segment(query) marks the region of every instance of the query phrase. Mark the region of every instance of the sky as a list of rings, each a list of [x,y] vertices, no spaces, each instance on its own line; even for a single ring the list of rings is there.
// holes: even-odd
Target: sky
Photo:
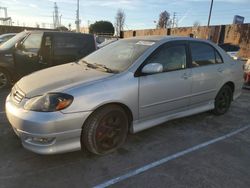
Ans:
[[[211,0],[80,0],[80,12],[81,26],[87,27],[89,23],[93,23],[100,20],[106,20],[114,23],[116,13],[119,8],[124,10],[126,15],[125,30],[155,28],[160,12],[167,10],[172,17],[175,11],[178,22],[178,26],[183,27],[188,26],[192,26],[194,22],[198,21],[202,25],[206,25],[210,6]],[[44,22],[48,27],[53,21],[53,12],[54,2],[56,2],[59,9],[59,13],[61,16],[62,24],[67,27],[70,23],[74,29],[75,28],[76,8],[76,4],[77,0],[0,0],[0,7],[8,7],[8,16],[12,17],[13,23],[15,25],[35,26],[37,22],[41,27]],[[250,0],[214,0],[213,10],[211,20],[211,25],[228,24],[232,24],[234,15],[240,15],[245,17],[245,23],[250,23]],[[0,12],[0,17],[3,17],[3,11]]]

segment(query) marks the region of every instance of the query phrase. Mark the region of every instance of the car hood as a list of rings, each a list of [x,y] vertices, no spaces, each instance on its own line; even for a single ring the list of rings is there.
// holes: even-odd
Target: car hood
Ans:
[[[89,68],[87,66],[76,63],[70,63],[62,65],[53,67],[36,72],[24,77],[15,84],[21,91],[25,93],[26,97],[29,98],[40,95],[42,95],[48,92],[59,92],[72,87],[76,86],[80,84],[88,83],[88,84],[92,82],[103,78],[112,76],[114,74],[104,72]]]
[[[11,50],[9,49],[4,49],[0,48],[0,55],[4,55],[8,53],[11,53]]]

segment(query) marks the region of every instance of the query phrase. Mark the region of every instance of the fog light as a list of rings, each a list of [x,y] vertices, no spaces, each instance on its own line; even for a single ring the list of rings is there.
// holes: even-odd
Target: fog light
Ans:
[[[32,144],[44,144],[46,145],[54,143],[55,139],[56,138],[51,137],[53,138],[39,137],[29,137],[25,139],[25,142]]]

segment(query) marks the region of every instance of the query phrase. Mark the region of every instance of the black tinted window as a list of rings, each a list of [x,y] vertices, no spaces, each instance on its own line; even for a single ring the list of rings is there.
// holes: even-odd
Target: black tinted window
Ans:
[[[78,58],[84,57],[89,54],[93,52],[95,49],[95,44],[94,37],[91,35],[86,35],[70,34],[66,34],[64,35],[55,35],[54,38],[54,51],[55,55],[63,55],[61,54],[67,55],[65,54],[72,55],[77,55]]]
[[[186,68],[186,50],[185,45],[177,45],[175,46],[162,46],[157,50],[155,54],[154,54],[148,59],[147,64],[152,63],[159,63],[163,65],[163,71],[170,71],[175,70],[182,69]]]
[[[196,42],[198,43],[192,43],[190,44],[192,56],[192,66],[194,67],[203,66],[207,65],[216,64],[215,55],[215,51],[213,47],[207,44],[203,43],[200,43]]]
[[[55,48],[77,48],[81,47],[81,44],[82,40],[77,36],[73,36],[61,35],[59,36],[55,36],[54,39],[54,44]]]

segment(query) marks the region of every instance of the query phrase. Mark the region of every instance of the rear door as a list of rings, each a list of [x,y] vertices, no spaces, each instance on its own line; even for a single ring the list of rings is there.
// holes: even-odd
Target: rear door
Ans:
[[[139,113],[140,119],[149,118],[153,116],[162,116],[182,111],[188,107],[189,101],[189,96],[191,93],[192,78],[191,73],[191,69],[187,67],[188,61],[187,46],[185,42],[170,42],[161,46],[146,60],[145,65],[151,63],[159,63],[163,65],[164,69],[162,73],[153,74],[149,75],[144,75],[139,77]]]
[[[82,50],[82,43],[83,39],[82,38],[82,34],[70,33],[54,33],[53,40],[53,61],[54,65],[57,65],[66,63],[74,61],[81,58],[83,53]]]
[[[217,92],[217,88],[222,84],[223,80],[223,76],[224,66],[223,61],[220,55],[214,47],[207,43],[203,42],[190,42],[190,47],[192,63],[193,82],[192,85],[192,96],[190,100],[190,105],[203,105],[213,101]]]

